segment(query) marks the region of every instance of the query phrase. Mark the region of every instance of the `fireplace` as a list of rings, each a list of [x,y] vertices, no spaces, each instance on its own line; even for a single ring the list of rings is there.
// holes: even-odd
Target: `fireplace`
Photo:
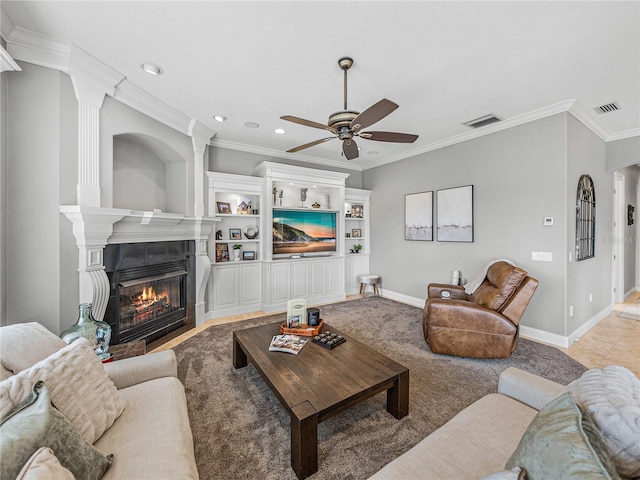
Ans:
[[[106,272],[109,279],[110,293],[104,320],[112,326],[112,345],[143,339],[149,343],[161,338],[166,339],[171,338],[194,326],[194,288],[193,241],[155,242],[106,245],[104,252],[104,259]]]

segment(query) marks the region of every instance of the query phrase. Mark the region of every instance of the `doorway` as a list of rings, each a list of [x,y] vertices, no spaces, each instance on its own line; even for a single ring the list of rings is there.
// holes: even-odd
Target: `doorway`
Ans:
[[[613,303],[623,303],[625,295],[624,280],[624,252],[625,248],[624,241],[625,237],[624,233],[625,219],[625,175],[618,171],[613,172],[613,190],[614,194],[613,205],[613,230],[612,241],[613,239],[612,280],[613,289],[612,296]]]

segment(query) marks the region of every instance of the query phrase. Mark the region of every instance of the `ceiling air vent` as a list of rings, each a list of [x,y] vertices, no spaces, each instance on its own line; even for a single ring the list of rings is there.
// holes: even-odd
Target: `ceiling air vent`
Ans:
[[[617,102],[614,102],[600,106],[594,108],[597,113],[600,114],[604,114],[616,111],[620,109],[619,104],[618,106]]]
[[[498,122],[502,121],[502,119],[494,114],[489,114],[484,116],[483,116],[467,122],[464,122],[463,124],[472,128],[478,128]]]

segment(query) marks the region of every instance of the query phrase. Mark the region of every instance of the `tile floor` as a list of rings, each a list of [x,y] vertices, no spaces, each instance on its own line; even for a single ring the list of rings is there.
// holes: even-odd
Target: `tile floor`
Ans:
[[[635,320],[619,317],[618,314],[624,307],[640,298],[640,291],[628,300],[626,304],[616,304],[614,311],[577,341],[568,348],[558,348],[587,367],[592,368],[615,364],[624,366],[628,368],[640,378],[640,320]],[[204,324],[170,341],[154,350],[157,351],[169,349],[210,326],[253,318],[267,314],[261,311],[210,320]],[[359,298],[359,295],[349,296],[348,299]]]

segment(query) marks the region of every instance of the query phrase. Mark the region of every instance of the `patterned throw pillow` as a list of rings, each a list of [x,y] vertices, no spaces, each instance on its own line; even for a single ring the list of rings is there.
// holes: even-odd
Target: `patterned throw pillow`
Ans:
[[[640,478],[640,380],[629,370],[621,366],[607,366],[601,369],[591,369],[584,373],[582,377],[569,384],[565,390],[572,392],[574,399],[589,415],[597,426],[605,444],[616,464],[617,469],[620,474],[630,478]]]
[[[525,469],[530,480],[560,479],[565,480],[600,479],[605,480],[621,480],[610,457],[597,429],[589,417],[583,413],[575,402],[570,392],[566,392],[548,403],[534,418],[520,441],[518,446],[506,464],[507,470],[519,466]]]
[[[42,447],[47,447],[54,451],[61,465],[70,471],[76,479],[89,480],[100,480],[112,462],[111,456],[106,457],[82,438],[62,414],[52,407],[50,397],[44,382],[39,381],[35,383],[31,394],[4,417],[0,423],[0,478],[15,479],[33,455]]]
[[[114,422],[124,410],[125,404],[115,386],[108,376],[101,362],[98,358],[89,342],[82,337],[29,368],[0,383],[0,416],[4,416],[12,408],[27,396],[35,383],[42,380],[46,383],[54,406],[66,417],[87,442],[93,444]]]

